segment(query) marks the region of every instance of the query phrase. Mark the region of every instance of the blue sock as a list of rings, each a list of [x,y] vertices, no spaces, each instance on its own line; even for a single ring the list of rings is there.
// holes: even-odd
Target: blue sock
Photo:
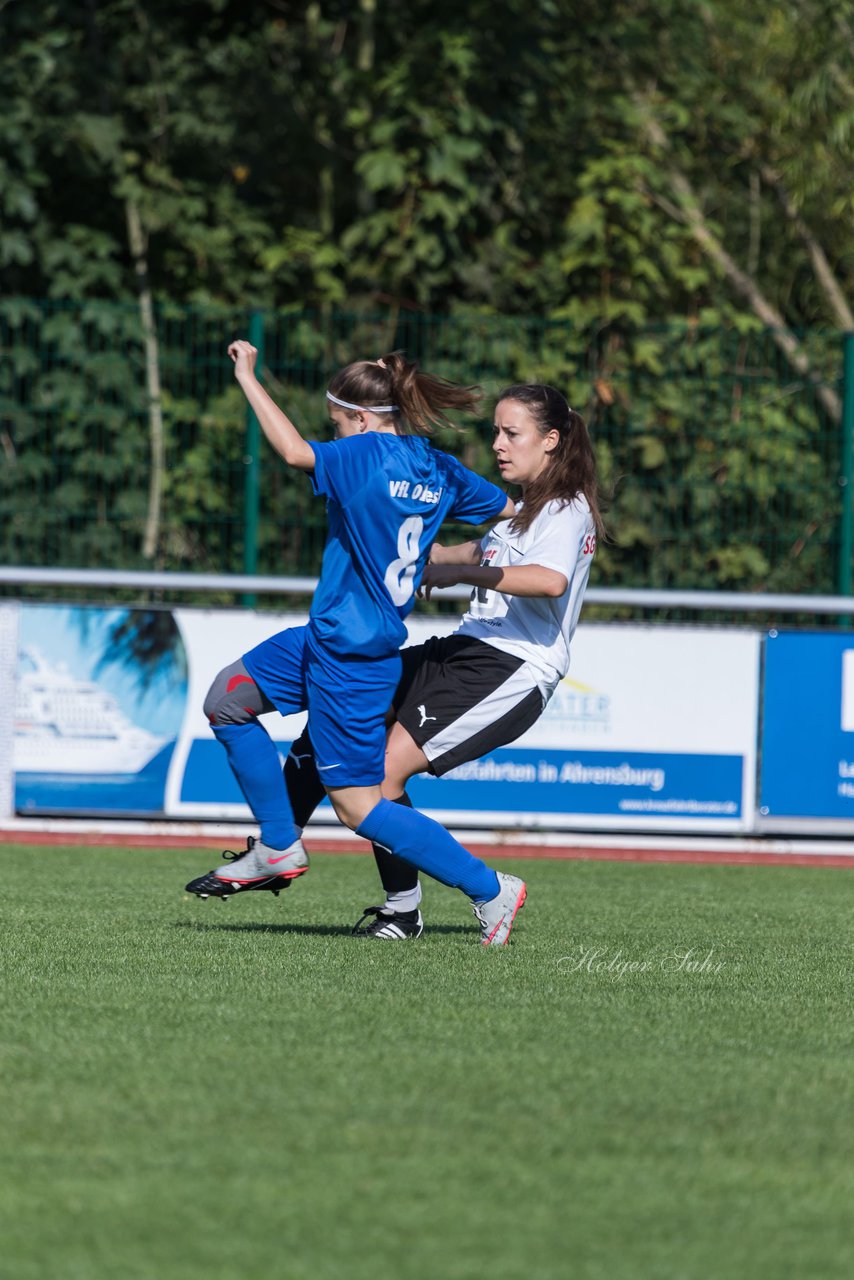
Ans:
[[[495,872],[456,841],[444,827],[416,810],[382,799],[370,812],[356,830],[359,835],[383,846],[393,853],[404,858],[446,885],[459,888],[476,902],[488,901],[498,895],[500,885]]]
[[[272,849],[287,849],[298,836],[277,750],[267,731],[256,719],[245,724],[212,726],[215,735],[225,748],[229,763],[246,801],[259,824],[261,841]]]

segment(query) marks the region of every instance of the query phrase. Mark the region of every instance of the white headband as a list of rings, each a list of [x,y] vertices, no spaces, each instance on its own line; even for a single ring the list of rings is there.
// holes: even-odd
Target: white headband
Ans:
[[[358,411],[378,413],[392,413],[397,412],[399,408],[397,405],[377,406],[364,406],[351,403],[338,398],[329,391],[326,391],[326,398],[337,406],[347,409]]]

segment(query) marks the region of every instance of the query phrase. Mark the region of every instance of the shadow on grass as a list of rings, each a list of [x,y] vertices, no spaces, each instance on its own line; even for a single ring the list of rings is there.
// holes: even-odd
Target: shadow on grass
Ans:
[[[247,922],[243,923],[198,921],[177,921],[173,927],[201,932],[219,931],[326,936],[359,937],[348,927],[306,924],[302,923],[277,923]],[[470,925],[431,925],[428,932],[432,935],[474,934],[476,930]]]
[[[274,934],[297,934],[321,936],[349,936],[350,930],[344,927],[295,923],[277,923],[247,922],[243,923],[198,921],[176,921],[174,927],[200,932],[220,931],[269,933]]]

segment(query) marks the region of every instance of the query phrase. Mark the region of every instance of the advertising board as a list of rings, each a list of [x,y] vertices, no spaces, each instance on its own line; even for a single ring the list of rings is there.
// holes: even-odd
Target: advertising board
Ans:
[[[854,633],[770,632],[766,638],[758,826],[763,830],[846,832],[854,830]]]
[[[0,602],[0,820],[11,817],[14,809],[14,721],[18,642],[18,627],[19,607],[16,602]]]
[[[439,780],[425,774],[409,784],[413,802],[446,823],[477,828],[620,830],[748,831],[754,820],[759,653],[759,634],[714,629],[582,623],[574,639],[572,667],[532,729],[510,746],[458,768]],[[15,738],[16,807],[20,813],[146,815],[204,820],[249,820],[250,814],[201,709],[206,691],[218,670],[274,631],[306,622],[303,615],[205,609],[131,610],[26,604],[21,606]],[[274,712],[264,722],[283,757],[304,723],[304,715],[283,718]],[[416,618],[408,624],[411,643],[454,630],[456,619]]]

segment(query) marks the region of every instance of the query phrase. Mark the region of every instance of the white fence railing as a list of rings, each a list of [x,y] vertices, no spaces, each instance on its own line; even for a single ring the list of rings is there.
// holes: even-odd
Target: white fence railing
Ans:
[[[241,594],[312,595],[317,585],[317,578],[140,571],[0,566],[0,585],[89,586],[101,590],[133,588],[174,592],[229,592]],[[590,587],[585,594],[585,603],[606,606],[627,606],[650,610],[666,608],[706,611],[731,611],[749,613],[813,613],[817,615],[854,615],[854,596],[809,595]],[[437,599],[466,599],[470,594],[470,587],[456,586],[437,592]]]

